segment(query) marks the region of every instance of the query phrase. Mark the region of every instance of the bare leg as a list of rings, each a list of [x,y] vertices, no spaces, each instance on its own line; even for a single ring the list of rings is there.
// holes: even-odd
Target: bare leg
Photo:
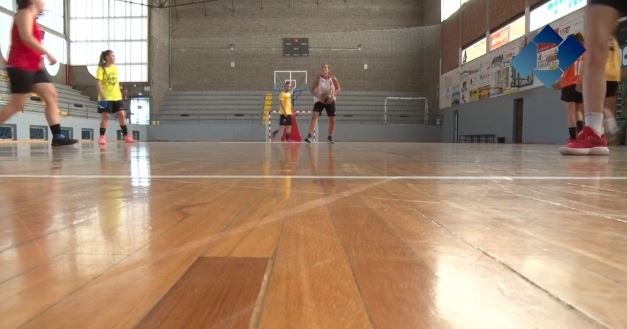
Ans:
[[[605,76],[605,67],[608,56],[609,50],[608,44],[611,34],[615,31],[619,14],[616,10],[608,6],[600,5],[589,5],[587,9],[585,21],[585,46],[587,50],[587,57],[584,63],[583,86],[583,90],[586,118],[586,125],[590,126],[598,135],[603,135],[603,130],[602,121],[604,100],[606,91]]]
[[[109,117],[110,119],[110,114],[107,112],[102,112],[101,115],[101,119],[100,128],[102,128],[106,129],[108,127]]]
[[[17,112],[21,110],[25,105],[29,98],[29,94],[12,94],[9,102],[0,112],[0,124],[5,122]]]
[[[55,125],[60,123],[60,116],[58,106],[58,94],[56,89],[52,83],[38,83],[33,85],[33,91],[39,95],[45,103],[46,117],[47,121],[49,125]]]
[[[576,103],[570,102],[566,102],[568,103],[565,103],[567,111],[568,118],[567,123],[568,121],[568,126],[569,128],[574,127],[576,127],[577,115],[577,107]]]
[[[576,120],[579,121],[583,121],[584,119],[584,105],[582,104],[576,104]]]
[[[309,135],[313,134],[314,129],[316,128],[317,124],[320,114],[317,112],[313,112],[312,118],[309,129],[308,133]]]
[[[121,110],[117,112],[118,120],[119,121],[119,125],[122,126],[126,125],[126,112],[123,110]]]
[[[336,118],[334,115],[333,117],[329,117],[329,136],[331,136],[331,138],[334,134],[336,123]]]

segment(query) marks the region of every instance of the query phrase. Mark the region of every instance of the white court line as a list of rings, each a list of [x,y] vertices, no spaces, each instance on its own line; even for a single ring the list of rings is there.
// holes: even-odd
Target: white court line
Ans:
[[[572,180],[577,181],[585,180],[604,181],[620,181],[627,180],[627,176],[383,176],[377,175],[369,176],[365,175],[359,176],[349,176],[309,175],[151,175],[147,176],[121,175],[91,175],[71,174],[67,175],[25,174],[8,174],[6,175],[0,175],[0,179],[27,178],[25,179],[36,178],[82,179],[132,179],[136,180],[165,179],[273,179],[289,179],[300,180],[323,179],[348,180],[426,180],[451,180],[498,181],[536,181],[540,180],[563,181],[568,181]]]

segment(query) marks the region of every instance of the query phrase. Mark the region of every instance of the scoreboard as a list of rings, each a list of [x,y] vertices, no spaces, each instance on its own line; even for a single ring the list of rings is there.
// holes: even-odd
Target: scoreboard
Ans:
[[[283,38],[283,57],[305,57],[309,56],[309,45],[308,38]]]

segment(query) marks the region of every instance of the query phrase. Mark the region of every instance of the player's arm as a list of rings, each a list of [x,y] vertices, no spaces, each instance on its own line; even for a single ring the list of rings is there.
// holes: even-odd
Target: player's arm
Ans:
[[[335,89],[335,93],[334,96],[338,95],[342,89],[339,82],[335,76],[332,79],[332,81],[334,85]]]
[[[318,86],[319,88],[319,81],[320,77],[316,78],[312,84],[311,88],[310,89],[311,94],[319,98],[320,94],[319,96]]]
[[[100,97],[103,98],[103,82],[102,79],[104,78],[97,73],[96,78],[96,88]]]

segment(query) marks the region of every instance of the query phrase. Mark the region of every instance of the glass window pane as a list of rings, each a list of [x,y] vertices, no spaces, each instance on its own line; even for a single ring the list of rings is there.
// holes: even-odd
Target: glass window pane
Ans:
[[[143,40],[147,40],[148,38],[148,19],[146,18],[142,18],[142,38]]]
[[[124,42],[111,42],[110,45],[110,49],[114,51],[116,56],[116,61],[118,64],[123,63],[127,63],[128,61],[127,59],[128,57],[126,49],[126,43]]]
[[[126,20],[124,19],[117,18],[113,19],[110,19],[109,24],[110,22],[110,28],[109,26],[110,34],[109,38],[112,40],[126,40],[127,38],[127,30],[125,26]]]
[[[122,82],[128,81],[127,76],[127,65],[121,64],[123,65],[118,64],[118,73],[119,81]]]
[[[63,21],[64,13],[64,7],[63,0],[47,0],[43,14],[39,18],[39,23],[43,26],[45,26],[57,32],[64,33],[64,19]]]
[[[3,31],[3,33],[0,33],[0,50],[5,60],[7,60],[10,47],[10,40],[11,36],[10,32],[13,24],[13,17],[9,15],[0,12],[0,31]]]
[[[128,19],[129,23],[129,36],[131,40],[138,40],[142,39],[143,35],[142,31],[143,27],[143,19],[139,18]]]
[[[142,42],[128,42],[128,46],[130,47],[129,51],[130,57],[129,59],[130,63],[141,63],[142,61],[142,53],[141,55],[142,49]]]
[[[0,0],[0,6],[11,11],[15,10],[14,9],[15,0]]]
[[[110,49],[109,44],[110,43],[106,41],[104,42],[96,42],[92,43],[90,50],[91,61],[89,62],[92,64],[96,64],[98,63],[101,52]]]
[[[131,65],[130,68],[130,80],[128,81],[141,81],[142,76],[141,67],[140,65]]]
[[[148,17],[147,7],[122,1],[106,0],[70,0],[71,8],[73,14],[83,13],[83,17],[95,17],[93,18],[77,18],[73,16],[71,21],[72,59],[74,65],[96,65],[101,51],[111,48],[116,54],[116,60],[120,74],[120,81],[146,81],[148,74],[147,64],[148,60]],[[148,0],[132,0],[140,3],[147,4]]]
[[[146,65],[142,65],[142,80],[140,81],[148,81],[148,66]]]
[[[89,20],[90,27],[92,36],[91,40],[107,40],[109,37],[108,24],[108,20],[105,18],[95,18]]]
[[[108,17],[109,15],[109,2],[111,1],[105,0],[89,0],[93,2],[92,5],[93,10],[91,14],[94,17]]]
[[[487,38],[482,38],[482,39],[467,47],[463,49],[462,54],[462,64],[469,62],[485,54],[487,49]]]
[[[568,1],[558,0],[552,0],[531,11],[530,16],[530,31],[534,31],[550,23],[575,11],[586,6],[587,2],[586,0],[572,0]]]
[[[521,16],[521,17],[517,19],[496,31],[490,34],[490,51],[494,50],[508,43],[525,35],[525,16]]]
[[[126,3],[119,1],[113,1],[111,7],[114,9],[111,11],[111,15],[114,16],[118,17],[122,16],[126,16]]]
[[[140,62],[143,63],[148,63],[148,42],[146,41],[142,41],[140,46],[141,56]]]
[[[96,76],[96,71],[98,67],[97,65],[88,65],[87,68],[88,72],[94,77]]]
[[[74,65],[83,65],[87,64],[87,54],[86,50],[87,48],[86,43],[82,42],[74,42],[72,43],[71,44],[70,50],[71,56],[71,64]]]
[[[62,63],[66,63],[65,48],[65,41],[64,39],[52,34],[47,34],[43,41],[44,46],[56,57],[58,61]]]
[[[441,21],[445,20],[457,11],[460,7],[460,0],[441,0]]]
[[[132,16],[136,17],[140,17],[144,14],[143,13],[142,7],[144,6],[138,5],[133,5],[131,6],[132,10]]]

